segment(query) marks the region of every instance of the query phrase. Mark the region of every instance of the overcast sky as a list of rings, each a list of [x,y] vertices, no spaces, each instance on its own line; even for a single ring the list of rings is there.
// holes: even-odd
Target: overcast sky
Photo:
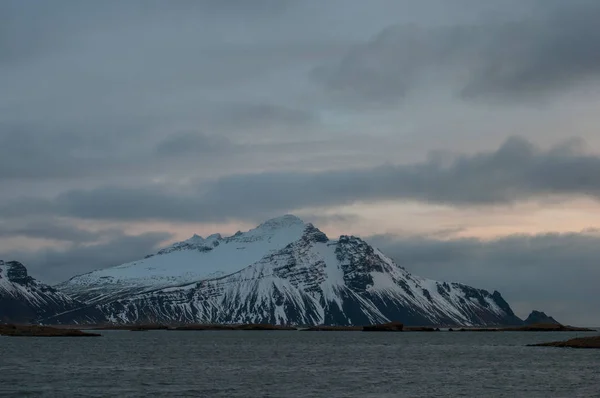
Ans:
[[[595,293],[600,275],[600,136],[596,130],[600,124],[600,3],[596,0],[321,0],[75,1],[0,0],[0,258],[22,260],[36,277],[51,284],[88,271],[137,259],[161,246],[190,236],[247,229],[267,218],[293,212],[333,236],[344,233],[366,237],[415,274],[501,291],[521,317],[533,309],[545,310],[563,322],[600,325],[600,297]]]

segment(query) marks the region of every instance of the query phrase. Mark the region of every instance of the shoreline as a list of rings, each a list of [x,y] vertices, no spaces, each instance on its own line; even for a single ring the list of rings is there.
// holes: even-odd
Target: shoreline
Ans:
[[[595,332],[595,329],[556,324],[542,324],[519,326],[473,327],[457,326],[453,327],[441,326],[406,326],[398,322],[392,322],[384,324],[355,326],[316,325],[312,326],[287,326],[267,324],[150,324],[112,324],[90,325],[46,325],[57,329],[94,330],[116,330],[139,331],[163,330],[170,331],[297,331],[326,332],[345,331],[381,331],[424,332]]]
[[[15,337],[100,337],[101,335],[97,333],[85,332],[81,330],[72,328],[56,328],[51,326],[31,325],[0,324],[0,336]]]
[[[173,332],[198,331],[290,331],[313,332],[440,332],[573,332],[598,332],[593,329],[551,324],[542,324],[517,327],[477,328],[463,328],[456,329],[450,328],[406,326],[399,322],[391,322],[382,324],[359,326],[335,326],[329,325],[307,326],[288,326],[265,324],[192,324],[166,325],[160,324],[92,325],[62,325],[0,324],[0,336],[46,337],[73,337],[102,336],[95,332],[104,330],[141,332],[161,330]],[[556,342],[539,344],[533,346],[553,346],[562,347],[571,341],[563,342]],[[592,340],[599,336],[583,337],[590,340],[600,348],[600,340]]]

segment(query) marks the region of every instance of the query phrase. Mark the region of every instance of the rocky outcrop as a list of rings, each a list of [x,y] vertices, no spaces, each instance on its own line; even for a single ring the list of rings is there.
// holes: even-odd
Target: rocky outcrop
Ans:
[[[84,307],[84,304],[75,300],[52,287],[38,282],[28,274],[26,267],[21,263],[14,261],[0,261],[0,323],[35,323],[40,322],[49,317]],[[101,316],[97,311],[87,311],[94,316]]]
[[[533,310],[524,322],[525,325],[542,324],[561,324],[557,321],[552,317],[547,315],[543,312]]]
[[[559,331],[570,332],[574,331],[589,332],[594,331],[593,329],[578,327],[571,326],[567,325],[557,324],[549,323],[551,324],[541,324],[537,324],[527,325],[517,328],[507,330],[526,331],[534,331],[538,332],[543,331]]]

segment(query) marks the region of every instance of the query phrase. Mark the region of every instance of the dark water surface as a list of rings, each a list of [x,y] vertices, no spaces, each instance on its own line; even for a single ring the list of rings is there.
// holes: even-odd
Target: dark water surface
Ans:
[[[488,333],[458,332],[417,333],[201,331],[188,332],[150,331],[146,332],[104,331],[101,338],[24,338],[0,337],[0,396],[106,397],[179,396],[234,397],[434,397],[600,397],[600,350],[584,350],[524,347],[528,343],[562,340],[591,333],[522,333],[518,332]]]

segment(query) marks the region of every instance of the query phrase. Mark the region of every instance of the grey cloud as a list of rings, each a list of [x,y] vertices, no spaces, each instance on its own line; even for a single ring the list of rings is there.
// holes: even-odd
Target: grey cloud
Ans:
[[[575,153],[568,147],[555,148],[548,151],[537,149],[529,142],[513,136],[496,151],[468,156],[461,156],[450,162],[446,162],[433,158],[426,162],[407,165],[387,165],[371,169],[334,171],[317,173],[270,173],[233,176],[221,179],[212,184],[199,202],[218,213],[220,208],[235,214],[251,214],[257,211],[282,211],[314,206],[333,206],[386,199],[413,200],[454,205],[475,205],[508,204],[545,195],[587,195],[600,200],[600,157]]]
[[[110,0],[98,3],[94,2],[85,3],[74,0],[59,0],[51,3],[42,1],[20,0],[3,0],[0,4],[0,63],[22,65],[28,61],[50,56],[76,46],[80,37],[102,26],[111,20],[122,18],[136,13],[140,16],[153,7],[147,3],[132,1],[126,3]],[[178,2],[183,6],[185,2]]]
[[[185,190],[169,185],[159,185],[126,188],[116,186],[84,191],[80,190],[68,191],[51,200],[33,199],[9,203],[0,208],[0,213],[7,217],[16,217],[29,214],[54,214],[64,216],[96,219],[141,219],[214,221],[228,219],[260,219],[264,216],[316,206],[324,207],[382,200],[411,200],[457,206],[480,206],[510,204],[525,200],[545,197],[549,195],[561,197],[585,196],[600,200],[600,157],[579,152],[571,145],[562,145],[543,151],[524,139],[514,137],[507,140],[497,151],[461,156],[449,161],[445,156],[433,156],[426,162],[404,165],[386,165],[369,169],[329,171],[311,173],[289,172],[232,175],[210,182],[187,186]]]
[[[600,272],[597,261],[600,256],[600,237],[597,233],[583,232],[562,234],[550,233],[535,235],[517,235],[486,241],[471,238],[443,240],[423,237],[398,237],[387,235],[368,237],[368,241],[378,247],[397,262],[415,274],[440,280],[459,282],[488,289],[498,289],[522,318],[534,309],[546,311],[554,316],[561,322],[594,326],[600,325],[600,317],[597,311],[600,301],[596,293]]]
[[[156,151],[159,155],[202,154],[213,154],[223,155],[228,152],[253,150],[260,151],[262,146],[249,144],[239,145],[230,141],[222,132],[228,132],[242,137],[261,129],[272,128],[278,131],[285,131],[302,127],[306,127],[317,120],[316,116],[310,111],[266,103],[232,102],[213,105],[211,110],[205,111],[204,117],[207,125],[212,129],[221,133],[207,134],[197,131],[184,131],[170,134],[157,144]]]
[[[18,222],[12,221],[8,221],[0,222],[0,238],[11,237],[22,237],[43,239],[60,241],[78,243],[85,243],[94,242],[104,237],[120,232],[113,229],[105,229],[97,231],[92,231],[81,228],[75,225],[71,222],[67,222],[63,220],[51,219],[38,219],[33,221],[19,220]]]
[[[123,125],[119,123],[64,129],[47,127],[36,124],[9,124],[0,122],[0,181],[9,182],[56,180],[79,182],[92,176],[97,181],[109,180],[115,182],[126,179],[146,178],[152,174],[180,176],[186,173],[196,175],[201,168],[213,165],[221,170],[240,171],[248,168],[248,163],[241,165],[232,162],[236,156],[244,156],[245,160],[260,164],[268,160],[255,155],[279,151],[268,159],[284,158],[286,154],[295,152],[295,148],[281,146],[278,142],[247,143],[239,144],[228,139],[223,131],[238,131],[241,137],[251,127],[255,133],[259,128],[268,126],[286,131],[296,125],[305,127],[309,118],[301,111],[273,106],[244,104],[234,108],[241,113],[229,113],[215,116],[206,123],[207,127],[221,132],[210,134],[188,129],[153,128],[144,123]],[[313,143],[309,141],[305,143],[313,150],[324,147],[319,143]],[[235,107],[229,106],[223,109],[231,109]]]
[[[54,284],[65,280],[73,276],[98,269],[121,264],[127,262],[136,260],[155,251],[159,245],[172,238],[172,234],[161,232],[149,232],[139,235],[128,235],[121,233],[114,233],[111,239],[105,242],[90,244],[74,244],[64,249],[43,249],[35,251],[25,251],[9,250],[0,252],[0,258],[6,259],[13,259],[23,262],[28,268],[31,275],[47,283]]]
[[[218,111],[215,118],[218,124],[238,129],[251,128],[278,127],[301,127],[307,125],[308,123],[316,121],[316,116],[311,112],[305,110],[292,108],[284,106],[266,103],[235,103],[231,104],[227,104]]]
[[[241,1],[196,1],[160,2],[130,1],[79,2],[70,0],[60,0],[49,5],[35,2],[9,0],[0,4],[0,59],[18,59],[25,62],[1,64],[0,83],[4,92],[0,97],[1,121],[39,123],[45,126],[73,129],[75,124],[83,134],[98,124],[119,124],[151,120],[151,127],[141,135],[151,135],[160,127],[170,131],[202,124],[202,129],[212,133],[216,126],[205,126],[203,122],[213,114],[221,113],[230,101],[255,107],[255,116],[242,115],[256,122],[259,116],[271,117],[277,109],[268,103],[274,100],[284,113],[275,116],[290,123],[302,116],[289,106],[291,95],[285,95],[285,87],[276,91],[270,76],[283,73],[305,62],[312,52],[325,53],[328,44],[321,41],[305,43],[292,37],[300,33],[294,30],[273,36],[273,30],[285,24],[276,16],[294,7],[295,2],[264,0],[249,3]],[[124,131],[122,136],[140,135],[139,131]],[[14,51],[27,52],[22,57]]]
[[[204,0],[202,1],[188,1],[186,5],[198,7],[204,10],[210,11],[227,12],[236,12],[244,15],[253,14],[265,14],[270,15],[280,13],[293,5],[295,2],[288,0],[261,0],[250,2],[243,0]]]
[[[323,61],[335,58],[352,43],[393,20],[410,2],[380,1],[378,5],[366,7],[361,2],[295,2],[264,0],[249,3],[241,1],[188,1],[168,2],[120,1],[86,2],[59,0],[50,5],[32,1],[0,1],[0,40],[26,52],[27,56],[12,56],[0,43],[0,55],[25,61],[2,66],[0,105],[0,181],[12,184],[27,180],[31,185],[52,180],[82,188],[135,181],[186,177],[203,169],[206,174],[216,169],[220,174],[295,167],[306,169],[353,162],[359,145],[350,143],[348,124],[361,117],[329,109],[307,81],[306,72]],[[407,8],[423,19],[433,7],[439,15],[446,15],[447,8],[437,7],[447,2],[438,0]],[[311,147],[306,154],[290,149],[278,150],[275,145],[290,142],[291,136]],[[173,156],[166,153],[201,153],[207,147],[222,155],[216,162],[213,157]],[[170,131],[203,130],[209,137],[169,136]],[[229,137],[235,150],[224,151],[224,140],[216,136]],[[331,29],[331,14],[340,19],[340,29]],[[461,1],[459,8],[471,10],[473,5]],[[369,8],[374,13],[363,16],[360,10]],[[250,144],[244,148],[234,145],[242,141]],[[328,141],[328,148],[313,141]],[[463,13],[456,9],[452,18]]]
[[[332,65],[318,67],[313,72],[313,77],[344,99],[353,98],[381,103],[394,102],[423,87],[439,86],[456,90],[464,98],[489,97],[532,98],[596,79],[600,76],[600,57],[596,46],[600,38],[600,28],[597,23],[600,13],[600,3],[593,1],[576,1],[570,2],[541,2],[533,14],[525,13],[519,18],[502,22],[483,22],[473,25],[453,25],[442,27],[425,27],[414,25],[391,26],[385,29],[368,42],[357,46],[338,62]]]
[[[122,176],[136,174],[135,170],[144,170],[149,164],[153,154],[152,147],[146,141],[152,142],[152,134],[147,134],[151,130],[147,121],[113,123],[105,121],[81,125],[69,125],[25,121],[18,123],[12,123],[0,121],[0,180],[41,182],[52,179],[75,180],[93,176]]]
[[[29,60],[40,54],[48,54],[55,50],[61,42],[68,39],[64,28],[68,21],[63,19],[60,24],[52,18],[44,18],[44,14],[52,15],[52,6],[44,2],[32,2],[13,0],[7,0],[0,3],[0,65],[17,63]],[[31,22],[35,26],[27,25],[22,22]]]
[[[361,218],[360,216],[353,214],[315,214],[312,212],[305,216],[301,215],[302,219],[306,222],[314,223],[312,224],[317,225],[322,225],[332,223],[336,225],[342,225],[354,223],[358,222]]]
[[[198,132],[180,132],[169,136],[158,144],[156,148],[157,155],[174,156],[188,154],[200,154],[204,155],[217,154],[221,154],[233,148],[233,144],[225,137],[213,135],[208,135]]]
[[[102,168],[116,162],[114,140],[107,136],[101,137],[97,134],[89,134],[35,127],[0,124],[0,179],[22,179],[64,177],[73,177],[100,172]]]
[[[155,188],[150,187],[136,188],[124,188],[116,187],[100,188],[88,191],[70,191],[60,195],[54,201],[42,203],[40,208],[46,207],[46,211],[83,218],[98,219],[127,219],[131,220],[150,219],[162,219],[191,220],[198,219],[194,208],[196,204],[193,196],[183,194],[179,192],[162,191],[160,185]],[[154,217],[150,215],[154,212],[165,216]],[[198,209],[197,214],[203,211]]]

